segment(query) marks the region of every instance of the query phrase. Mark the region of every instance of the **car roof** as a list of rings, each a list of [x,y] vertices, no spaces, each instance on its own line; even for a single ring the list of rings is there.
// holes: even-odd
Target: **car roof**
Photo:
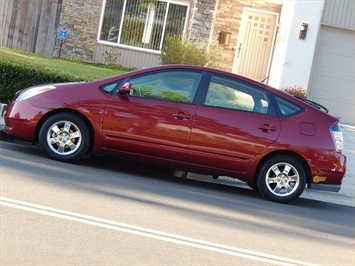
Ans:
[[[264,87],[268,89],[275,89],[263,83],[250,79],[246,77],[242,76],[229,72],[212,68],[205,67],[193,65],[175,64],[170,64],[168,65],[161,65],[147,68],[143,68],[138,70],[135,70],[114,76],[107,78],[102,79],[101,78],[100,83],[106,83],[117,79],[118,78],[122,78],[129,77],[129,76],[142,74],[159,70],[180,69],[182,69],[200,71],[218,74],[227,76],[241,80],[255,85]]]

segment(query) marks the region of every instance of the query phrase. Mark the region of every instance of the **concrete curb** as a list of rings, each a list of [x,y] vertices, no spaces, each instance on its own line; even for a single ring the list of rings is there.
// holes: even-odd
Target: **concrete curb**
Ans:
[[[347,129],[355,130],[355,126],[350,125],[346,124],[344,124],[340,123],[341,127]]]
[[[353,207],[355,208],[355,195],[350,193],[343,193],[341,192],[343,189],[337,193],[324,191],[311,190],[306,188],[300,197],[301,198],[319,201],[338,204]],[[239,180],[224,176],[220,177],[217,179],[213,179],[212,176],[201,175],[192,173],[189,173],[187,177],[189,179],[218,184],[237,187],[245,189],[251,189],[246,183]]]

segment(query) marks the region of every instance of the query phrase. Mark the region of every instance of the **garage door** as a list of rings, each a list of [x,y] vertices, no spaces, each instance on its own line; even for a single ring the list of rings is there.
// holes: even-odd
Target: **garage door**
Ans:
[[[309,87],[310,99],[320,103],[328,108],[330,114],[341,118],[341,123],[355,125],[355,32],[353,31],[330,27],[322,26],[320,38],[317,50],[311,83]]]

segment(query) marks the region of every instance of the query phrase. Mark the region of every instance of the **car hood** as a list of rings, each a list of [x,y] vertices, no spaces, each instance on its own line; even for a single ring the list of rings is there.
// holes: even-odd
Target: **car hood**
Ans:
[[[58,83],[39,85],[33,86],[19,91],[15,93],[14,101],[19,101],[29,99],[33,97],[51,90],[58,88],[62,86],[70,85],[79,83],[83,83],[81,82],[67,82],[65,83]]]

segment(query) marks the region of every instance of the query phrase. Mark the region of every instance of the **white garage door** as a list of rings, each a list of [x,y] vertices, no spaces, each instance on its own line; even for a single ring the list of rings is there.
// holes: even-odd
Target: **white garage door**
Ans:
[[[355,32],[353,31],[323,26],[321,30],[321,35],[317,50],[311,84],[309,88],[310,95],[310,99],[320,103],[329,109],[329,113],[333,115],[341,118],[341,122],[345,124],[355,125]]]

